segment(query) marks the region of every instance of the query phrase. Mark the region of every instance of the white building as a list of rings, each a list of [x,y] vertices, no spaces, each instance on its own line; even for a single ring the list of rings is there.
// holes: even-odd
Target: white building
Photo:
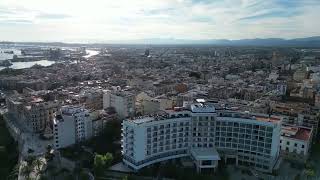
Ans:
[[[92,136],[92,120],[90,117],[89,111],[80,107],[72,106],[62,106],[61,111],[56,117],[53,122],[54,122],[53,128],[54,130],[54,148],[58,149],[61,148],[69,146],[74,144],[91,138]]]
[[[271,172],[278,160],[279,150],[280,134],[281,118],[275,117],[270,117],[265,115],[244,113],[229,111],[218,111],[212,106],[198,103],[200,104],[193,104],[189,110],[183,109],[168,110],[154,117],[142,117],[131,120],[125,120],[123,123],[123,137],[122,144],[123,162],[134,170],[138,170],[149,165],[166,160],[184,157],[191,157],[198,171],[209,170],[214,170],[218,165],[218,161],[223,158],[226,162],[233,161],[236,165],[247,166],[266,172]]]
[[[309,151],[311,146],[312,138],[312,132],[313,134],[312,128],[298,126],[292,125],[283,125],[281,129],[280,145],[281,155],[282,155],[286,158],[293,160],[304,162],[306,161],[309,155]]]
[[[133,117],[135,114],[135,96],[131,93],[124,91],[114,91],[106,90],[103,96],[103,108],[105,109],[109,107],[114,107],[118,115],[121,119],[128,117]]]

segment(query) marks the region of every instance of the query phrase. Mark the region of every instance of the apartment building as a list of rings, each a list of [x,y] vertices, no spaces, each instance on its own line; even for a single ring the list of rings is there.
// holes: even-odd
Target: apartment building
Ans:
[[[74,144],[91,138],[92,136],[92,118],[91,120],[89,111],[81,107],[73,106],[63,106],[60,111],[55,118],[53,122],[54,122],[53,128],[54,130],[54,148],[58,149],[61,148],[69,146]]]
[[[23,125],[32,132],[39,133],[43,133],[46,129],[46,133],[52,133],[52,122],[54,118],[55,114],[60,108],[60,103],[57,101],[45,101],[43,98],[34,96],[28,97],[20,97],[11,97],[7,99],[8,111],[19,123]]]
[[[310,105],[303,103],[275,103],[271,105],[273,115],[274,114],[278,114],[282,116],[284,116],[283,121],[283,123],[288,124],[305,127],[311,128],[313,129],[312,136],[313,134],[313,139],[315,139],[318,133],[319,124],[320,116],[319,112],[319,108],[310,106]]]
[[[315,139],[318,133],[319,123],[320,117],[319,110],[313,108],[309,110],[311,111],[306,111],[302,113],[298,114],[297,123],[294,123],[299,126],[308,127],[313,129],[313,138]]]
[[[309,155],[312,139],[312,135],[313,131],[312,128],[297,126],[292,125],[284,124],[281,129],[280,145],[280,149],[281,155],[288,159],[302,162],[305,163]]]
[[[123,162],[134,170],[138,170],[146,166],[162,161],[184,157],[190,157],[193,161],[195,166],[199,172],[204,171],[213,171],[217,168],[219,160],[223,160],[227,162],[233,162],[237,165],[242,166],[248,166],[266,172],[271,172],[278,161],[280,136],[281,118],[266,115],[245,113],[222,110],[217,110],[211,105],[203,103],[191,104],[190,109],[178,108],[171,110],[167,110],[162,113],[155,116],[147,116],[123,121],[123,135],[122,144]]]
[[[81,96],[80,100],[81,104],[83,104],[86,109],[95,110],[99,110],[103,109],[103,94],[102,90],[88,90],[90,91],[85,91],[84,93],[79,96]]]
[[[308,73],[306,69],[307,68],[303,68],[296,70],[293,75],[293,79],[296,81],[301,81],[307,78]]]
[[[103,108],[105,109],[109,107],[114,107],[120,119],[123,119],[127,117],[131,117],[135,116],[135,95],[131,93],[126,91],[116,90],[112,91],[108,90],[104,92],[103,97]]]

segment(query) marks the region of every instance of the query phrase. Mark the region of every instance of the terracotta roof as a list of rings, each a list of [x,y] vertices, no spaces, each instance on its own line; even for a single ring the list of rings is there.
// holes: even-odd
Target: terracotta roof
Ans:
[[[311,133],[311,129],[305,128],[299,128],[299,129],[295,136],[293,137],[296,139],[302,140],[306,141],[310,139]]]
[[[299,140],[308,141],[311,137],[312,133],[312,129],[306,127],[302,127],[287,125],[283,125],[281,132],[282,136],[283,136]]]

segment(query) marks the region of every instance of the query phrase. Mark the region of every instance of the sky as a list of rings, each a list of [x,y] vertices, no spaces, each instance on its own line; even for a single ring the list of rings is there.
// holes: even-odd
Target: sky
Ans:
[[[185,39],[192,40],[215,39],[240,39],[263,38],[291,38],[315,36],[320,36],[320,0],[0,0],[0,41],[42,41],[47,42],[51,41],[70,42],[107,42],[126,41],[142,39]]]

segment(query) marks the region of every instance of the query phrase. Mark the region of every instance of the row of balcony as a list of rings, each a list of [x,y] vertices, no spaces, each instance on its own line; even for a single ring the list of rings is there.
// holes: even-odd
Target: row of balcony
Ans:
[[[135,165],[135,166],[139,166],[143,164],[147,163],[151,161],[153,161],[158,159],[167,158],[171,156],[183,155],[187,155],[187,150],[177,150],[175,151],[167,152],[156,155],[141,161],[136,161],[132,158],[133,156],[131,157],[127,155],[124,155],[123,158],[127,161]]]

